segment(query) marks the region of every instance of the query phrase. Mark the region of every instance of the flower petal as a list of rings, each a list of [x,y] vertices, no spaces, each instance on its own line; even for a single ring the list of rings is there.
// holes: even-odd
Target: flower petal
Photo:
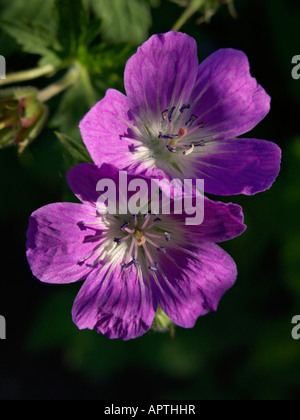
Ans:
[[[74,323],[81,329],[94,329],[110,338],[118,338],[124,340],[132,339],[142,335],[150,329],[156,312],[157,305],[153,300],[151,289],[142,277],[137,274],[138,272],[135,267],[130,267],[126,269],[122,270],[119,263],[113,269],[109,268],[102,268],[102,270],[94,270],[85,282],[79,292],[74,302],[72,313]]]
[[[218,195],[229,195],[240,194],[251,195],[269,189],[275,180],[280,170],[281,154],[280,148],[272,142],[255,139],[238,138],[238,139],[219,140],[205,145],[205,153],[194,155],[191,162],[194,166],[194,171],[196,178],[205,178],[205,192]]]
[[[34,212],[30,217],[29,222],[29,227],[27,233],[27,258],[30,266],[33,273],[40,281],[48,283],[70,283],[84,279],[90,273],[91,269],[87,263],[91,260],[81,261],[92,253],[95,246],[94,236],[98,235],[101,232],[95,229],[91,230],[84,229],[80,223],[83,219],[85,222],[94,221],[94,217],[90,213],[89,208],[81,204],[69,203],[55,203],[43,207]]]
[[[131,115],[127,97],[121,93],[113,89],[108,89],[104,98],[95,105],[91,109],[85,116],[80,123],[79,127],[81,132],[82,138],[95,164],[100,166],[104,163],[113,163],[117,166],[122,168],[131,163],[134,144],[126,139],[126,137],[134,137],[134,133],[130,132],[130,127],[134,120]]]
[[[227,290],[232,287],[236,279],[237,273],[236,265],[231,257],[215,243],[203,242],[197,248],[191,245],[185,249],[172,249],[168,248],[168,253],[162,255],[159,264],[161,268],[156,281],[153,290],[158,300],[158,304],[162,309],[174,323],[182,327],[189,328],[193,327],[198,317],[206,314],[211,311],[216,311],[219,301]]]
[[[186,34],[172,31],[164,34],[153,35],[150,39],[146,41],[128,61],[125,69],[124,80],[125,90],[136,113],[140,108],[140,115],[144,112],[148,117],[155,116],[160,116],[163,111],[171,105],[176,105],[183,102],[188,98],[196,79],[198,69],[197,48],[195,40]]]
[[[242,208],[238,205],[230,203],[215,202],[205,197],[204,202],[204,218],[202,223],[198,225],[184,225],[184,236],[188,244],[189,243],[198,243],[201,241],[206,241],[218,243],[232,239],[242,234],[246,230],[246,226],[243,224],[244,218]],[[172,219],[177,216],[171,215]],[[184,217],[192,217],[187,215]]]
[[[74,167],[68,171],[67,176],[67,180],[70,187],[73,192],[79,200],[83,203],[89,204],[94,206],[98,199],[100,194],[97,190],[97,186],[98,182],[102,179],[109,179],[113,181],[117,186],[119,181],[119,173],[116,168],[108,164],[103,164],[99,169],[96,165],[89,163],[83,163]]]
[[[220,49],[211,55],[199,65],[197,81],[192,95],[190,101],[193,105],[191,112],[198,116],[198,120],[206,123],[204,131],[205,136],[217,134],[219,138],[224,138],[234,137],[247,132],[257,125],[267,114],[270,108],[270,97],[251,75],[247,56],[241,51],[230,49]]]

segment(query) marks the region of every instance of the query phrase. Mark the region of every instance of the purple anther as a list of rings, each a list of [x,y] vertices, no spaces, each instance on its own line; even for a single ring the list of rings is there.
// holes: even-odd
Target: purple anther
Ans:
[[[175,106],[173,106],[170,110],[168,114],[168,119],[170,123],[172,119],[172,115],[175,109]]]
[[[157,248],[157,250],[162,252],[166,254],[167,251],[165,247],[161,246],[162,247]]]
[[[190,104],[183,104],[181,108],[180,107],[179,111],[181,114],[185,109],[189,109],[190,108]]]
[[[120,228],[120,230],[124,232],[126,227],[128,227],[130,223],[129,222],[125,222]]]
[[[172,146],[168,145],[166,146],[169,151],[173,153],[176,153],[177,151],[177,149],[174,149]]]
[[[187,122],[186,120],[185,126],[192,127],[190,126],[194,123],[193,122],[199,117],[194,114],[193,113]]]

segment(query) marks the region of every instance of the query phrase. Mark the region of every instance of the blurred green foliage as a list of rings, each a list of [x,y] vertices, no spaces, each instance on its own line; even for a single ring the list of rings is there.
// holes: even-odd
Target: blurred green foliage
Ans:
[[[71,320],[71,307],[80,285],[57,286],[42,284],[32,276],[25,257],[25,237],[29,213],[44,205],[53,202],[75,200],[66,183],[65,175],[68,168],[87,158],[80,138],[78,124],[93,102],[102,98],[109,86],[123,91],[123,73],[126,60],[150,34],[169,31],[184,10],[170,1],[150,2],[145,0],[111,1],[85,0],[82,5],[80,1],[26,0],[26,8],[23,0],[0,1],[0,53],[6,57],[8,72],[16,72],[50,64],[57,69],[45,77],[25,82],[40,90],[60,80],[70,66],[78,66],[78,82],[48,101],[49,117],[47,126],[31,145],[20,156],[13,147],[0,150],[2,268],[0,286],[0,313],[7,319],[7,340],[0,342],[0,399],[239,399],[300,399],[300,341],[294,341],[291,336],[293,315],[300,314],[300,228],[299,219],[300,197],[300,132],[299,121],[300,99],[300,82],[291,78],[291,57],[300,53],[299,34],[300,5],[296,0],[235,0],[238,19],[232,19],[226,7],[221,7],[208,24],[196,25],[194,18],[189,19],[180,29],[196,38],[201,60],[218,48],[227,47],[242,49],[249,57],[252,73],[272,97],[271,113],[247,136],[274,140],[283,150],[282,170],[278,179],[270,190],[252,197],[232,197],[227,200],[242,204],[248,229],[242,236],[222,245],[236,261],[239,272],[237,283],[222,300],[218,311],[199,319],[194,329],[175,328],[175,338],[152,331],[137,340],[126,342],[108,339],[91,331],[79,331]]]

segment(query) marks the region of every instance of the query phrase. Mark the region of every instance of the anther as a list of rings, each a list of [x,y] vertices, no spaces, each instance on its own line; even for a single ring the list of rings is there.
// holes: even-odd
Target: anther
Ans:
[[[181,108],[180,107],[179,111],[181,114],[185,109],[189,109],[190,108],[190,104],[183,104]]]
[[[183,155],[187,156],[188,155],[192,153],[194,149],[194,144],[191,144],[189,149],[183,152]]]
[[[164,232],[164,235],[167,241],[170,241],[171,240],[171,236],[168,232]]]
[[[202,138],[199,142],[193,143],[195,147],[196,146],[205,146],[205,142]]]
[[[167,251],[165,247],[161,246],[162,247],[157,248],[157,251],[162,251],[164,253],[168,252]]]
[[[125,222],[120,228],[120,230],[124,232],[126,227],[128,227],[130,223],[129,222]]]
[[[169,151],[173,153],[176,153],[177,151],[177,149],[174,149],[172,146],[168,145],[166,146]]]
[[[168,118],[169,122],[171,122],[173,111],[174,113],[175,107],[174,105],[170,110],[168,114]]]
[[[206,124],[206,123],[202,121],[203,122],[199,122],[197,125],[200,127],[198,128],[203,128]]]
[[[178,138],[179,135],[177,134],[171,134],[163,135],[162,132],[159,132],[158,138],[161,139],[169,140],[173,140],[177,138]]]
[[[136,267],[137,263],[137,260],[134,259],[132,260],[126,264],[126,263],[123,262],[120,264],[122,268],[123,269],[121,270],[126,269],[133,265],[133,263]]]
[[[158,269],[158,263],[156,262],[155,261],[154,266],[148,266],[148,269],[152,271],[157,271]]]
[[[169,110],[167,109],[165,110],[161,113],[163,121],[164,120],[165,121],[167,117],[168,113]]]
[[[185,126],[192,127],[190,126],[194,123],[193,122],[199,117],[194,114],[193,113],[187,122],[186,120]]]

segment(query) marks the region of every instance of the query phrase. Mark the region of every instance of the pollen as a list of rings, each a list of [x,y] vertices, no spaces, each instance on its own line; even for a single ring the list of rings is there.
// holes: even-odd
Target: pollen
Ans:
[[[138,246],[142,246],[143,245],[146,243],[146,237],[144,235],[142,230],[138,229],[136,229],[134,233],[134,234],[138,241],[137,242]]]

